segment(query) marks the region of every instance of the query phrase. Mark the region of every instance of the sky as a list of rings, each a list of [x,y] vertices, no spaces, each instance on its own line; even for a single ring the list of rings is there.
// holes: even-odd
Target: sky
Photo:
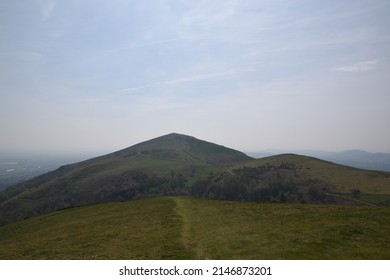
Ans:
[[[390,0],[200,0],[196,1],[174,0],[110,0],[66,0],[1,0],[0,6],[0,151],[71,152],[93,151],[110,152],[156,137],[173,132],[185,134],[243,151],[258,151],[270,149],[298,150],[303,149],[334,151],[361,149],[374,152],[390,152]]]

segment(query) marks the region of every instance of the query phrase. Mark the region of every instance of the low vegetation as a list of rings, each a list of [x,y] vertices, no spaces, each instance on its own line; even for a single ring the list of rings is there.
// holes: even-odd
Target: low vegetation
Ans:
[[[0,227],[0,259],[7,259],[390,259],[390,207],[323,205],[215,201],[186,197],[161,197],[129,202],[103,203],[63,210]]]
[[[106,203],[74,208],[56,212],[46,215],[29,219],[0,228],[0,259],[159,259],[192,258],[194,254],[184,248],[181,239],[181,232],[182,224],[181,217],[173,210],[176,206],[175,202],[168,198],[161,198],[127,203]]]

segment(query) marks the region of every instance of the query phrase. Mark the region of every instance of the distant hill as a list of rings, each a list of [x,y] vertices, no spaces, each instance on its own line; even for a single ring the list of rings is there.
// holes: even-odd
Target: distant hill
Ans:
[[[155,196],[167,196],[190,195],[208,199],[246,201],[268,201],[298,203],[321,203],[367,205],[390,205],[390,173],[361,170],[336,164],[310,157],[288,154],[275,156],[256,160],[238,151],[189,136],[172,133],[130,147],[110,154],[73,164],[62,166],[56,170],[8,188],[0,193],[0,225],[6,224],[30,217],[67,208],[101,202],[135,200]]]
[[[302,150],[298,150],[296,151],[288,151],[289,153],[293,153],[303,155],[310,156],[329,161],[340,164],[358,168],[362,169],[383,171],[390,172],[390,153],[371,153],[366,151],[358,150],[349,150],[338,152],[326,152],[322,151]],[[287,151],[271,150],[267,151],[251,153],[248,154],[256,158],[260,158],[269,156],[276,155],[283,153],[287,153]]]
[[[372,153],[360,150],[349,150],[336,153],[331,153],[322,157],[323,159],[342,164],[355,167],[364,169],[385,171],[390,172],[390,154],[386,153]]]
[[[229,166],[230,176],[222,173],[195,181],[191,188],[191,194],[204,198],[211,199],[248,201],[304,203],[309,203],[357,205],[390,205],[390,173],[357,169],[310,157],[292,154],[284,154],[259,159],[234,163]]]
[[[162,197],[129,202],[103,203],[63,210],[0,227],[0,259],[122,259],[138,260],[181,259],[221,259],[225,260],[270,259],[329,259],[333,260],[344,259],[369,260],[376,259],[388,260],[390,256],[390,207],[353,206],[264,203],[233,202],[204,200],[187,197]]]
[[[310,180],[323,181],[327,183],[332,192],[343,193],[349,192],[352,188],[356,187],[365,192],[373,194],[378,193],[388,194],[390,191],[389,178],[390,180],[390,173],[359,169],[326,161],[313,157],[304,156],[293,154],[282,154],[256,160],[244,164],[245,167],[251,166],[255,166],[259,168],[266,166],[274,167],[279,173],[289,171],[296,174],[294,174],[295,179],[304,178],[310,178]]]

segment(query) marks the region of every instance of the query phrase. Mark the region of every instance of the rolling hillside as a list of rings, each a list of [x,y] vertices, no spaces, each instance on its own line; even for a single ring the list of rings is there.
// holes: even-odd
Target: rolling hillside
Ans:
[[[390,207],[288,204],[236,202],[203,200],[187,197],[161,197],[129,202],[103,203],[63,210],[0,227],[0,259],[390,259]]]
[[[274,201],[278,202],[367,205],[390,205],[390,173],[361,170],[343,166],[309,157],[288,154],[275,156],[256,160],[238,151],[188,136],[173,133],[150,140],[113,153],[78,163],[64,166],[58,169],[25,182],[8,188],[0,193],[0,226],[16,221],[66,208],[102,202],[127,201],[159,196],[189,195],[208,199],[265,202]]]
[[[279,184],[286,187],[294,186],[296,191],[312,190],[313,196],[316,191],[318,196],[326,196],[333,199],[334,202],[340,202],[337,196],[345,198],[351,198],[351,203],[353,200],[375,204],[388,205],[390,201],[390,173],[358,169],[333,163],[315,158],[291,154],[285,154],[234,164],[231,168],[237,173],[258,181],[274,182],[274,184]]]
[[[260,158],[289,153],[313,157],[328,161],[339,164],[357,168],[362,169],[379,171],[390,172],[390,153],[374,153],[361,150],[346,150],[339,152],[331,152],[311,150],[294,150],[290,151],[274,150],[267,150],[269,151],[257,152],[252,152],[247,154],[256,158]]]

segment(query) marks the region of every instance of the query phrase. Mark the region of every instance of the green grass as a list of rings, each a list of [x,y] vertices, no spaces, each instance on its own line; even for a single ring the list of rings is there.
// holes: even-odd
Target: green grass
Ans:
[[[355,197],[351,194],[341,194],[345,197],[347,197],[353,199],[367,202],[372,204],[379,205],[385,205],[389,206],[390,204],[390,195],[386,195],[368,194],[362,194],[357,197]]]
[[[197,257],[204,259],[390,259],[390,208],[365,207],[324,205],[306,205],[270,203],[262,204],[239,202],[203,201],[190,198],[178,198],[184,214],[189,222],[190,242],[196,245]]]
[[[184,197],[164,197],[131,202],[97,204],[60,211],[0,227],[0,259],[390,259],[390,207],[368,207],[321,205],[310,205],[213,201]]]
[[[193,253],[185,249],[181,240],[181,231],[182,223],[181,218],[173,209],[177,206],[171,198],[160,198],[158,199],[150,199],[128,203],[105,203],[70,209],[53,213],[48,215],[33,218],[0,228],[0,259],[7,259],[184,259],[193,257]]]

